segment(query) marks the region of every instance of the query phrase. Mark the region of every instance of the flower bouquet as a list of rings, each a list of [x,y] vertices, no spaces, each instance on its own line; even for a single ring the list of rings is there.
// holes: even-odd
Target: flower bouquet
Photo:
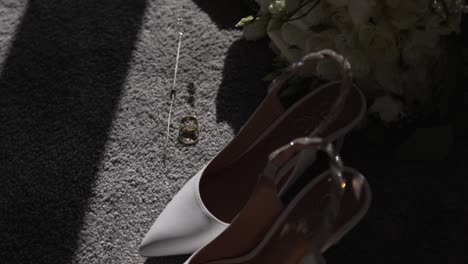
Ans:
[[[332,49],[344,55],[350,61],[355,81],[365,93],[371,105],[369,111],[386,124],[396,124],[419,117],[433,114],[439,111],[444,92],[447,88],[446,81],[447,71],[454,67],[447,56],[451,44],[447,37],[459,34],[462,15],[466,10],[462,0],[256,0],[259,6],[258,15],[244,18],[236,25],[242,27],[246,40],[255,40],[266,37],[271,38],[271,48],[276,52],[279,60],[288,63],[296,61],[305,54],[324,49]],[[325,62],[318,65],[308,74],[324,79],[332,80],[338,78],[338,72],[334,65]]]

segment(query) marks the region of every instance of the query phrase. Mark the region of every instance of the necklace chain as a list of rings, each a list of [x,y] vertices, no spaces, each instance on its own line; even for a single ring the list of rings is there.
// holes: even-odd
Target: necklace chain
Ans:
[[[176,89],[177,75],[179,63],[180,54],[182,38],[183,34],[182,27],[182,19],[178,17],[177,21],[178,33],[178,41],[174,71],[173,80],[170,93],[170,104],[167,121],[166,134],[165,141],[163,149],[163,160],[165,160],[166,154],[166,150],[168,145],[170,134],[170,129],[172,118],[172,112],[174,105],[176,94]]]

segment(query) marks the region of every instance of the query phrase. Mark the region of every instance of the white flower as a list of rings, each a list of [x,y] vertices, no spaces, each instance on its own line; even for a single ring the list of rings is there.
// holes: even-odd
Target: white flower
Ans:
[[[306,40],[302,49],[304,51],[303,54],[304,55],[315,52],[325,49],[335,49],[334,39],[338,33],[336,30],[326,30],[318,33],[310,31],[309,36]],[[320,62],[317,67],[313,66],[307,66],[302,75],[309,77],[315,75],[319,75],[325,78],[332,80],[335,74],[330,72],[334,72],[333,67],[330,67],[325,64],[320,66]]]
[[[362,51],[361,51],[357,49],[349,49],[342,54],[347,58],[350,63],[352,72],[354,76],[358,78],[362,78],[366,76],[370,73],[371,69],[370,70],[370,65],[367,58]]]
[[[406,65],[412,66],[423,65],[427,59],[424,52],[420,52],[422,51],[416,46],[410,45],[406,45],[402,50],[402,59]]]
[[[382,121],[389,123],[398,121],[402,117],[404,116],[403,106],[402,102],[390,96],[383,96],[376,99],[373,104],[370,108],[370,112],[377,114]]]
[[[439,46],[439,42],[440,38],[437,32],[425,30],[412,30],[410,33],[411,42],[416,46],[428,48],[438,48]]]
[[[288,44],[283,38],[281,33],[281,29],[277,29],[273,30],[269,29],[267,32],[268,35],[272,41],[273,44],[276,49],[279,50],[281,56],[287,60],[290,63],[298,61],[301,57],[303,52],[299,47],[295,47]]]
[[[443,35],[450,34],[452,30],[445,28],[447,27],[443,26],[444,19],[439,16],[435,14],[432,14],[427,16],[417,24],[422,27],[423,27],[427,30],[433,31],[439,33],[437,34]]]
[[[366,23],[373,17],[374,18],[379,16],[380,12],[380,8],[381,8],[378,1],[376,0],[350,0],[348,6],[348,10],[350,14],[352,20],[355,25]]]
[[[354,80],[356,84],[365,94],[367,96],[374,98],[382,95],[382,91],[381,87],[376,81],[371,74],[370,74],[365,77],[361,78],[355,78],[355,80]]]
[[[318,32],[320,33],[310,31],[310,35],[306,40],[304,44],[303,50],[307,53],[316,52],[325,49],[335,49],[335,41],[334,43],[335,38],[338,34],[339,33],[335,30],[324,30],[326,31]]]
[[[403,90],[403,84],[401,78],[401,72],[397,66],[398,65],[384,64],[373,64],[372,72],[375,79],[383,89],[394,94],[402,94]]]
[[[357,48],[354,36],[350,33],[342,33],[336,35],[333,40],[334,42],[334,44],[338,52],[343,53],[348,50]]]
[[[271,0],[268,6],[268,11],[274,16],[281,16],[284,14],[285,8],[285,0],[273,0],[272,2]]]
[[[345,7],[341,7],[343,8],[337,8],[331,15],[331,21],[332,25],[341,31],[341,32],[348,33],[352,32],[353,26],[353,22],[347,8]]]
[[[335,61],[327,60],[322,60],[317,64],[316,69],[316,74],[320,77],[327,80],[336,80],[340,79],[340,69]]]
[[[260,7],[261,13],[263,13],[263,14],[268,12],[269,14],[269,8],[272,3],[276,1],[277,0],[255,0]]]
[[[348,4],[348,0],[327,0],[328,3],[336,7],[342,7],[347,5]],[[352,1],[354,0],[350,0]]]
[[[395,33],[392,28],[388,26],[384,26],[369,24],[361,24],[358,30],[358,36],[359,42],[362,48],[374,63],[388,63],[393,64],[397,62],[399,58],[399,50],[397,46],[397,42]]]
[[[288,0],[285,2],[286,6],[286,11],[289,15],[290,14],[296,10],[299,6],[301,3],[302,5],[302,0]]]
[[[461,16],[457,15],[452,15],[449,19],[449,21],[447,21],[443,18],[435,14],[432,14],[425,16],[425,18],[418,23],[418,26],[424,27],[427,30],[436,32],[441,35],[448,35],[452,33],[459,33],[460,31],[460,24]]]
[[[334,40],[335,46],[337,51],[347,58],[351,65],[352,72],[355,77],[361,78],[368,75],[370,72],[370,68],[369,61],[367,57],[361,50],[357,48],[354,37],[351,33],[346,34],[342,33],[335,36]]]
[[[400,4],[400,0],[385,0],[385,5],[386,3],[387,7],[392,8],[398,8],[398,7]]]
[[[434,14],[443,20],[443,25],[440,25],[451,33],[455,33],[459,34],[461,30],[460,26],[463,13],[468,13],[468,6],[465,6],[464,0],[433,0],[431,7]]]
[[[305,31],[311,30],[309,29],[314,26],[321,25],[327,20],[332,12],[327,4],[323,1],[320,1],[311,11],[310,9],[315,3],[315,1],[311,1],[311,2],[303,7],[294,14],[292,15],[291,19],[293,19],[292,23],[296,25]],[[294,19],[294,18],[302,17],[299,19]]]
[[[283,21],[279,19],[270,19],[267,28],[267,33],[270,38],[272,42],[272,46],[277,50],[278,50],[280,54],[284,59],[290,63],[298,61],[301,57],[303,53],[303,49],[304,43],[301,47],[288,44],[283,37],[282,30]]]
[[[310,33],[305,31],[298,27],[296,25],[289,22],[287,22],[282,25],[281,30],[282,37],[285,42],[290,45],[298,46],[299,47],[303,47],[305,41],[307,37]]]
[[[412,66],[420,65],[422,67],[429,64],[433,61],[439,57],[441,49],[440,44],[440,37],[438,33],[434,31],[420,30],[414,30],[409,33],[408,38],[401,38],[401,47],[402,58],[405,64]]]
[[[387,15],[389,18],[391,23],[399,29],[402,30],[408,29],[412,27],[421,19],[430,12],[429,5],[430,1],[426,0],[386,0],[387,9],[386,10]]]

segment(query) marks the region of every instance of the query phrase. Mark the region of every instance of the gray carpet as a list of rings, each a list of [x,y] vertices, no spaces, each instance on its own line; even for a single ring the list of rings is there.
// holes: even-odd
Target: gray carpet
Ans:
[[[185,257],[146,259],[138,256],[137,247],[142,237],[171,198],[191,176],[231,139],[255,108],[265,94],[265,85],[260,79],[269,71],[271,56],[266,42],[247,43],[241,39],[241,32],[233,28],[238,19],[252,12],[243,1],[196,0],[81,0],[0,0],[0,264],[138,263],[161,264],[182,263]],[[345,161],[362,171],[368,177],[374,192],[373,206],[362,223],[326,255],[329,263],[355,262],[360,263],[467,263],[466,253],[456,245],[466,245],[468,214],[466,203],[468,183],[466,106],[457,105],[456,145],[449,158],[434,162],[397,162],[386,148],[369,143],[365,133],[356,135],[344,145]],[[172,79],[177,36],[175,21],[180,16],[185,20],[177,98],[166,167],[161,160],[168,106],[168,92]],[[188,113],[200,116],[201,141],[194,147],[184,147],[177,143],[176,136],[180,118]],[[391,131],[379,131],[392,137]]]
[[[261,78],[267,74],[271,58],[266,42],[249,44],[241,40],[241,32],[233,28],[237,20],[250,12],[243,4],[232,1],[228,3],[162,0],[152,1],[137,0],[37,1],[1,0],[0,5],[0,92],[0,263],[144,263],[145,259],[138,255],[137,246],[159,213],[186,181],[226,144],[264,96],[266,90]],[[176,100],[166,167],[161,162],[168,106],[168,92],[171,84],[177,43],[176,20],[182,16],[184,30]],[[194,113],[200,117],[201,139],[195,147],[185,147],[177,143],[176,137],[181,116]],[[155,263],[182,263],[181,258],[158,259]]]

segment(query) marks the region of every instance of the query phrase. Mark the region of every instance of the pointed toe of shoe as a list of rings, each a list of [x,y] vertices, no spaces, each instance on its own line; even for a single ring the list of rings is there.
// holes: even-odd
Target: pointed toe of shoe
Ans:
[[[220,234],[228,225],[218,220],[209,213],[203,205],[199,197],[198,188],[198,180],[203,169],[185,185],[167,206],[152,226],[150,230],[144,238],[139,248],[139,253],[143,256],[151,257],[175,255],[188,254],[195,252],[210,242]]]

